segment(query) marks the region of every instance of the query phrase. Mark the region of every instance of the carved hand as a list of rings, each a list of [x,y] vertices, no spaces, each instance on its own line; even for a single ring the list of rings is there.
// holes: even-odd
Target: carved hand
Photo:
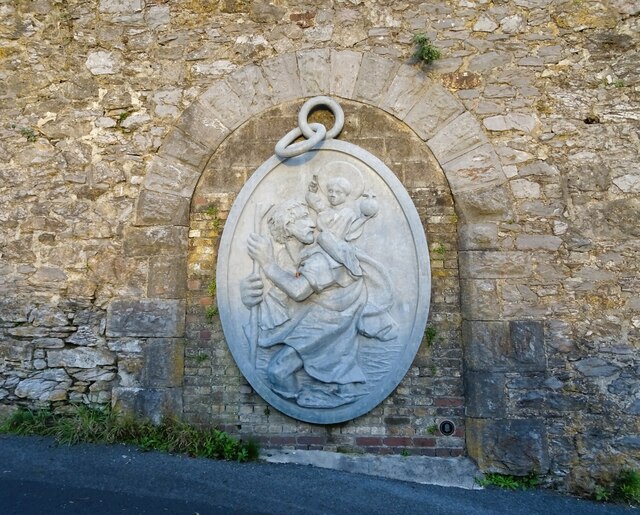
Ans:
[[[258,305],[262,300],[263,290],[264,286],[259,274],[255,273],[248,276],[244,279],[240,281],[240,285],[241,299],[244,305],[248,308]]]
[[[250,233],[248,240],[248,250],[250,257],[258,262],[261,267],[264,267],[274,261],[272,244],[271,244],[270,240],[255,233]]]
[[[313,177],[308,186],[308,190],[313,193],[317,193],[319,185],[318,184],[318,177],[317,175],[313,175]]]

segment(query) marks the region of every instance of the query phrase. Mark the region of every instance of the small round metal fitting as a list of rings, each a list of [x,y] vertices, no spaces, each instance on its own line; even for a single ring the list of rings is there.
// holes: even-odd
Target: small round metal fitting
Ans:
[[[443,420],[439,425],[439,432],[445,436],[450,436],[454,434],[456,429],[455,425],[452,421],[448,420]]]
[[[324,96],[319,96],[312,98],[305,103],[300,110],[298,116],[298,123],[303,135],[307,138],[311,138],[314,131],[308,121],[309,112],[315,107],[320,106],[327,106],[335,118],[335,122],[332,128],[327,131],[325,140],[332,139],[339,135],[344,125],[344,112],[338,103],[330,97]]]
[[[313,123],[309,125],[311,132],[306,140],[293,144],[291,143],[304,134],[299,126],[285,135],[275,146],[275,153],[278,157],[285,158],[298,156],[310,150],[323,140],[327,134],[325,126],[319,123]]]

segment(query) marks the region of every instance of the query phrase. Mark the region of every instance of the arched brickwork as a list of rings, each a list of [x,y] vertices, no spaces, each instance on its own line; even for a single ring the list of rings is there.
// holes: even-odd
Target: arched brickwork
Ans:
[[[493,147],[477,121],[450,92],[417,68],[373,54],[325,49],[301,51],[267,60],[258,65],[248,65],[211,85],[184,112],[148,166],[144,184],[137,202],[134,224],[125,235],[125,252],[128,241],[146,241],[160,249],[157,259],[149,266],[147,299],[114,301],[110,307],[110,319],[114,320],[140,312],[166,320],[162,327],[149,327],[150,334],[157,335],[162,342],[149,350],[160,349],[169,360],[184,353],[185,316],[187,292],[186,269],[189,223],[189,207],[197,184],[211,156],[236,129],[259,114],[286,103],[318,95],[329,95],[382,110],[412,130],[430,151],[444,173],[454,200],[461,234],[459,251],[463,346],[472,345],[474,327],[501,319],[498,308],[490,301],[495,292],[500,262],[511,260],[505,253],[490,252],[495,223],[511,218],[512,198],[500,162]],[[136,406],[144,412],[149,405],[157,412],[182,412],[182,375],[166,363],[158,370],[169,370],[147,381],[144,389],[120,393],[120,401]],[[482,418],[490,415],[474,407],[475,398],[467,399],[466,412],[482,424]],[[478,455],[481,443],[473,441],[470,450],[472,455]],[[483,264],[489,260],[489,270],[483,270]]]

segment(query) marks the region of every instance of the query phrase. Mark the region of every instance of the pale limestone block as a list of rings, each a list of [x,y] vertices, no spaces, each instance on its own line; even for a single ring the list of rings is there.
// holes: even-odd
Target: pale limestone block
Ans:
[[[501,28],[505,34],[514,34],[522,32],[526,27],[526,20],[521,14],[515,14],[517,15],[508,16],[502,19],[500,23]]]
[[[475,224],[463,224],[459,226],[458,234],[459,250],[489,250],[497,248],[498,244],[498,231],[496,223],[477,223]]]
[[[501,305],[497,302],[498,294],[496,279],[464,279],[460,278],[460,296],[462,300],[461,307],[462,315],[465,320],[499,320],[501,317]]]
[[[230,85],[223,80],[216,83],[203,93],[199,100],[206,106],[210,106],[218,119],[228,128],[233,130],[249,117],[248,107],[239,97]]]
[[[197,100],[190,105],[183,113],[176,125],[179,128],[187,135],[203,145],[213,150],[226,138],[230,131],[216,115],[212,107],[204,104]]]
[[[532,154],[509,147],[507,146],[501,145],[496,147],[496,151],[500,158],[503,165],[512,165],[521,163],[535,159],[535,158]]]
[[[498,158],[490,144],[485,144],[443,165],[443,169],[451,187],[454,193],[466,190],[472,189],[490,184],[500,184],[506,180]]]
[[[21,398],[25,398],[42,401],[59,401],[66,400],[68,390],[71,386],[72,380],[63,369],[52,369],[39,372],[33,376],[23,380],[18,384],[15,390],[15,395]]]
[[[374,55],[364,55],[361,64],[354,91],[354,98],[377,106],[380,102],[386,86],[392,79],[399,65],[397,62],[386,58]]]
[[[530,253],[513,251],[461,251],[459,255],[460,277],[467,279],[489,279],[512,278],[523,278],[530,277],[533,272]]]
[[[185,302],[181,300],[165,299],[123,299],[114,299],[107,309],[107,322],[106,333],[108,337],[117,336],[173,337],[183,337],[185,322]]]
[[[533,115],[529,115],[521,113],[510,113],[506,115],[498,115],[486,118],[483,121],[484,126],[489,130],[494,131],[499,131],[516,130],[528,133],[533,132],[539,124],[539,120]]]
[[[522,199],[540,198],[541,194],[541,188],[540,184],[524,179],[517,179],[510,182],[512,192],[514,197]]]
[[[298,51],[297,56],[298,70],[303,96],[308,97],[328,94],[330,91],[331,67],[331,51],[328,49],[317,49],[311,50]]]
[[[404,120],[423,140],[427,140],[435,135],[441,128],[463,112],[464,112],[464,107],[452,94],[440,85],[436,84],[428,90],[420,101],[414,105],[407,115]]]
[[[47,351],[47,361],[49,367],[68,367],[75,368],[92,369],[98,366],[111,365],[115,364],[116,358],[112,352],[100,349],[87,347],[77,347],[75,348],[56,349]]]
[[[346,50],[342,51],[332,50],[331,55],[331,67],[330,94],[345,98],[350,98],[352,97],[362,58],[362,53]]]
[[[479,223],[511,220],[513,217],[513,198],[510,191],[503,185],[490,184],[483,187],[459,192],[456,196],[456,209],[464,223]]]
[[[125,256],[130,257],[134,257],[168,255],[174,255],[186,252],[187,247],[188,231],[187,227],[163,226],[151,226],[149,227],[130,227],[125,229],[123,237],[123,248]]]
[[[485,15],[481,15],[476,22],[473,27],[473,31],[480,32],[486,32],[490,33],[496,30],[499,25],[493,20],[489,17]]]
[[[551,235],[531,235],[521,234],[516,239],[516,247],[521,250],[557,250],[563,242],[560,237]]]
[[[172,158],[158,156],[150,162],[144,184],[145,189],[158,192],[173,194],[187,198],[191,197],[197,182],[200,176],[200,171],[194,167],[185,163],[182,163]]]
[[[405,117],[410,110],[419,100],[422,96],[422,92],[432,85],[432,81],[420,70],[415,67],[406,65],[401,65],[380,105],[384,109],[401,119]]]
[[[190,198],[146,190],[142,190],[138,198],[136,206],[136,226],[155,225],[165,225],[188,226],[189,222],[189,218]]]
[[[161,147],[157,155],[164,157],[173,158],[192,166],[197,170],[201,170],[205,165],[212,153],[211,149],[200,144],[178,128],[174,128],[165,138]]]
[[[479,123],[471,113],[465,112],[440,129],[436,135],[427,142],[431,150],[438,161],[442,165],[482,145],[489,142]]]
[[[145,4],[144,0],[100,0],[98,10],[103,13],[116,13],[121,14],[128,13],[130,14],[139,12],[144,8]]]
[[[120,68],[120,61],[114,53],[106,51],[93,51],[88,54],[85,65],[93,75],[108,75],[117,73]]]
[[[249,108],[249,112],[253,115],[261,112],[267,109],[273,105],[269,85],[262,72],[262,69],[255,65],[251,64],[241,68],[230,75],[226,80],[233,90],[239,93],[240,100]]]
[[[628,174],[611,180],[621,190],[626,193],[640,193],[640,175],[636,174]]]
[[[302,97],[302,89],[298,73],[297,59],[295,54],[285,54],[272,59],[266,60],[262,65],[262,71],[271,89],[273,102],[275,104]]]

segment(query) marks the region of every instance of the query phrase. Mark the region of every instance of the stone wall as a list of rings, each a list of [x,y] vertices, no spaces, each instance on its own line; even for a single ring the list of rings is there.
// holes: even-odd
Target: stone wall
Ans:
[[[396,452],[404,447],[462,453],[462,439],[483,470],[519,473],[538,469],[564,488],[586,489],[624,466],[640,468],[640,243],[638,63],[639,8],[626,1],[529,0],[424,2],[384,1],[189,1],[101,0],[92,2],[38,0],[0,3],[0,286],[0,401],[4,407],[112,403],[156,419],[167,413],[263,435],[268,444],[379,448],[378,452]],[[435,285],[432,319],[443,338],[430,347],[424,344],[407,378],[383,405],[345,429],[299,425],[267,410],[230,364],[216,320],[205,319],[216,242],[232,197],[254,165],[270,156],[270,144],[304,97],[330,93],[349,106],[352,125],[373,119],[400,145],[366,145],[371,129],[361,135],[353,125],[344,134],[386,161],[414,196],[430,240]],[[442,51],[443,58],[427,68],[411,60],[411,36],[424,31]],[[233,158],[234,143],[249,132],[259,144],[235,172],[215,164]],[[455,419],[464,430],[450,440],[424,435],[441,415]],[[274,122],[274,134],[264,138],[255,131],[267,118]],[[397,149],[428,161],[423,171]],[[445,203],[435,205],[425,193],[433,186]],[[210,263],[199,277],[193,264]]]

